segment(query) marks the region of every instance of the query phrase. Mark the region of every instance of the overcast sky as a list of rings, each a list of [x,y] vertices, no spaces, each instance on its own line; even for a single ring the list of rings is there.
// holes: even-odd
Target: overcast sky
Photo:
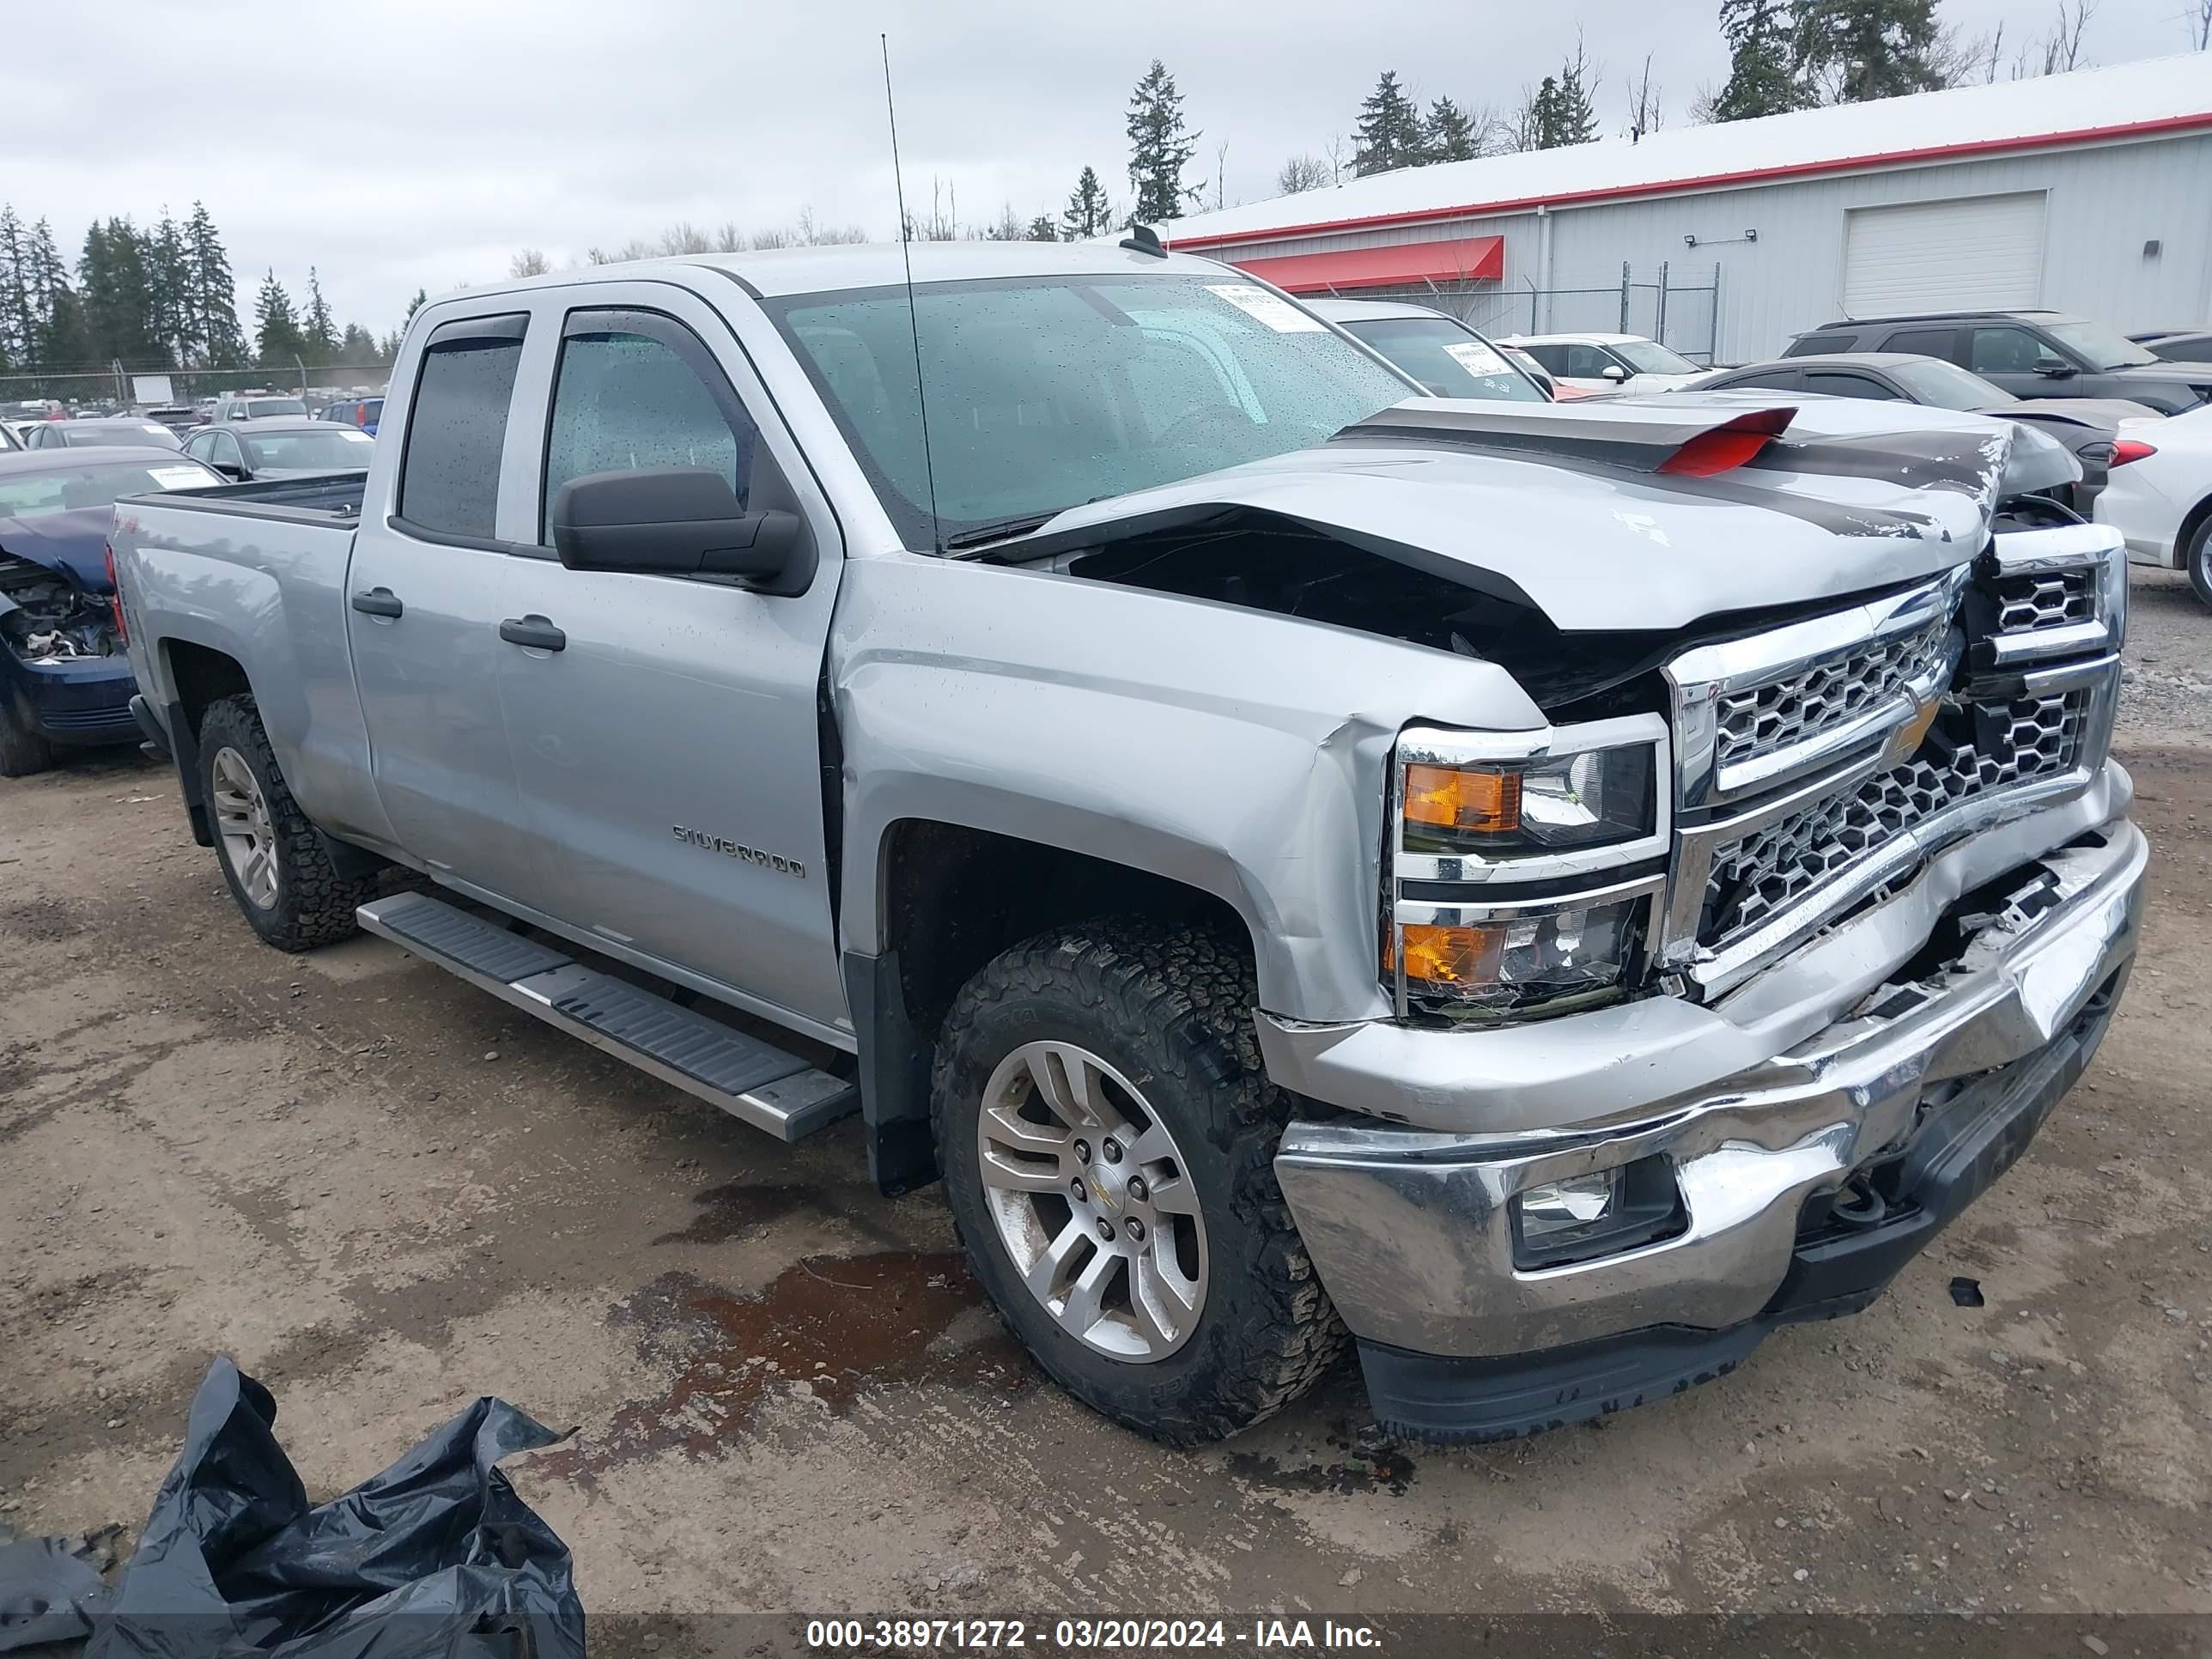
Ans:
[[[1650,52],[1670,124],[1726,70],[1710,0],[1588,0],[1552,6],[1481,0],[1128,0],[1103,4],[1002,0],[90,0],[49,6],[9,0],[0,91],[12,137],[0,191],[27,221],[47,216],[73,263],[91,219],[124,213],[145,222],[204,198],[228,244],[249,333],[252,291],[269,266],[299,295],[313,264],[339,320],[393,328],[412,293],[497,279],[526,245],[564,264],[680,221],[759,229],[790,223],[803,210],[886,240],[896,228],[877,33],[890,32],[910,205],[926,210],[933,178],[956,190],[962,221],[1060,210],[1082,165],[1095,165],[1118,204],[1127,198],[1124,112],[1130,88],[1156,55],[1175,73],[1201,140],[1194,170],[1212,179],[1222,141],[1228,202],[1269,197],[1279,163],[1349,131],[1379,71],[1394,67],[1419,95],[1507,106],[1571,49],[1578,26],[1604,71],[1598,102],[1608,133],[1625,125],[1625,81]],[[2108,64],[2185,49],[2184,0],[2100,0],[2087,30],[2087,57]],[[2005,21],[2008,43],[2045,27],[2057,0],[1943,0],[1939,15],[1972,34]]]

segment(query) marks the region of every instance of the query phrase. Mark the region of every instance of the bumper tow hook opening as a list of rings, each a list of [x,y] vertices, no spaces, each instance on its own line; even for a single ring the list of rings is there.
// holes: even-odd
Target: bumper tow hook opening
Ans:
[[[1856,1229],[1876,1226],[1887,1218],[1888,1206],[1864,1173],[1854,1174],[1836,1194],[1830,1210],[1830,1219],[1838,1224]]]

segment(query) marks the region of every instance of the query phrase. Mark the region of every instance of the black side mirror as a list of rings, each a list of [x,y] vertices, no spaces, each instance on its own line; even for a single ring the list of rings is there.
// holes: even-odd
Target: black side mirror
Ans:
[[[726,478],[711,469],[671,466],[586,475],[569,480],[557,491],[550,517],[550,532],[562,565],[572,569],[680,575],[723,575],[762,580],[781,574],[799,547],[803,526],[797,514],[778,509],[744,513]]]
[[[209,462],[210,465],[221,475],[234,482],[243,482],[246,476],[246,470],[242,465],[225,462]]]
[[[2034,365],[2034,372],[2048,378],[2066,378],[2074,376],[2078,372],[2073,364],[2054,355],[2045,354],[2038,357]]]

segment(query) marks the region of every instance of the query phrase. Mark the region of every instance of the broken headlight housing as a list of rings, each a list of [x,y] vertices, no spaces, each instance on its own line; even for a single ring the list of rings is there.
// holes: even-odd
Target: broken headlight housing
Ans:
[[[1392,864],[1381,965],[1400,1016],[1425,1012],[1456,1018],[1495,1019],[1563,1012],[1620,995],[1638,970],[1664,881],[1671,794],[1667,726],[1650,714],[1522,733],[1481,733],[1418,726],[1402,732],[1394,765]]]

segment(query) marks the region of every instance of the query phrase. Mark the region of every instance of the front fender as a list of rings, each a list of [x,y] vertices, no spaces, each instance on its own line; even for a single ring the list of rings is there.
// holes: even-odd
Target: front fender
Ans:
[[[993,832],[1139,868],[1214,895],[1234,908],[1252,933],[1262,1006],[1295,1018],[1343,1021],[1387,1014],[1376,963],[1385,767],[1397,730],[1416,719],[1486,730],[1540,727],[1542,714],[1497,665],[1338,628],[1042,572],[903,556],[850,562],[830,647],[830,679],[844,762],[842,923],[848,948],[871,955],[882,951],[887,835],[899,821],[920,818]]]

